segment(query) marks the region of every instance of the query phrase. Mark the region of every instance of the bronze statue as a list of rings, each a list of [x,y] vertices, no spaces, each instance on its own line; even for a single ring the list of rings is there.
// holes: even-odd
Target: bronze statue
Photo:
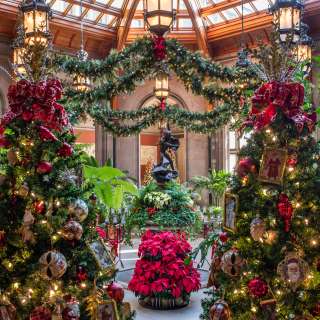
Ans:
[[[160,184],[168,182],[178,177],[178,173],[174,165],[172,157],[171,159],[170,150],[175,152],[179,149],[179,140],[172,136],[170,129],[165,129],[160,140],[160,163],[153,167],[152,174],[153,178]]]

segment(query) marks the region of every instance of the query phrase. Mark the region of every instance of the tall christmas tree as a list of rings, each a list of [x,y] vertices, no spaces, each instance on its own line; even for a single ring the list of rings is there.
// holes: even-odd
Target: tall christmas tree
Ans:
[[[33,51],[33,55],[26,55],[26,60],[39,55],[39,61],[27,65],[33,72],[32,80],[21,80],[10,86],[8,94],[9,110],[1,119],[0,128],[1,157],[0,204],[0,319],[100,319],[98,314],[104,312],[99,305],[103,304],[106,292],[113,301],[121,305],[123,297],[123,290],[113,285],[104,292],[99,290],[113,275],[112,261],[103,243],[99,240],[95,229],[97,221],[95,206],[84,201],[86,188],[82,186],[80,154],[74,148],[75,137],[64,108],[56,101],[61,98],[62,88],[59,80],[49,79],[40,80],[42,67],[43,53],[42,48],[25,49]],[[117,309],[118,317],[121,310]]]
[[[293,81],[299,67],[293,63],[285,48],[276,43],[272,46],[262,48],[258,54],[263,64],[259,67],[259,73],[265,77],[266,83],[257,89],[252,99],[252,110],[243,128],[252,134],[245,147],[241,148],[237,170],[233,178],[230,191],[225,198],[225,218],[224,226],[228,233],[212,235],[210,240],[213,244],[213,256],[210,279],[213,288],[203,303],[204,312],[201,319],[271,320],[276,319],[320,319],[320,258],[319,254],[320,236],[319,214],[320,210],[320,151],[319,144],[312,136],[316,121],[315,113],[311,110],[305,111],[311,106],[305,103],[305,90],[301,83]]]

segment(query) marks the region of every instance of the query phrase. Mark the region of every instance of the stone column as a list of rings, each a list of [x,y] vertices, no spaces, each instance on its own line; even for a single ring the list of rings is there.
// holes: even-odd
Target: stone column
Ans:
[[[211,140],[211,168],[217,170],[226,170],[227,168],[227,160],[226,139],[226,132],[225,128],[220,128],[212,135]]]
[[[108,159],[111,159],[114,166],[114,162],[113,141],[113,136],[109,134],[100,126],[96,126],[96,142],[95,140],[96,145],[95,148],[96,158],[99,164],[101,165],[105,164]]]

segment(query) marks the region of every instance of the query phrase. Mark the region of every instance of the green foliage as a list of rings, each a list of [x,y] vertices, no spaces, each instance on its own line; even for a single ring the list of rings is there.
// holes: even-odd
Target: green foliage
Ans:
[[[211,133],[222,125],[228,123],[231,117],[242,112],[239,100],[241,96],[247,96],[247,92],[256,87],[257,83],[254,70],[223,67],[209,59],[202,57],[200,53],[193,53],[174,40],[166,40],[167,58],[163,63],[155,60],[153,53],[153,43],[151,38],[143,38],[137,40],[120,52],[113,51],[103,60],[79,61],[75,58],[64,56],[57,56],[54,62],[56,68],[70,75],[78,73],[91,77],[94,84],[93,88],[86,92],[80,92],[70,89],[66,91],[66,97],[63,101],[67,108],[72,120],[76,123],[83,115],[87,114],[108,131],[119,136],[126,136],[139,133],[146,128],[151,126],[162,120],[166,120],[190,131],[201,133]],[[139,83],[154,77],[162,68],[167,68],[175,73],[184,84],[186,88],[195,94],[202,96],[217,106],[212,112],[203,113],[181,110],[173,106],[168,106],[166,112],[159,112],[159,108],[154,106],[134,111],[112,111],[110,107],[110,101],[112,97],[133,92]],[[130,120],[129,124],[118,120]],[[221,82],[229,83],[226,87]]]
[[[175,182],[168,183],[163,187],[159,187],[156,183],[152,182],[148,185],[140,189],[138,196],[135,197],[130,213],[126,221],[126,226],[129,231],[136,227],[141,231],[148,225],[155,225],[160,228],[185,229],[189,232],[191,227],[195,227],[197,229],[199,226],[199,213],[194,210],[190,191],[181,185]]]
[[[194,188],[194,190],[201,192],[201,191],[206,190],[210,192],[213,197],[221,197],[224,193],[227,187],[230,180],[230,174],[226,172],[222,171],[210,170],[207,177],[203,176],[196,176],[191,179],[188,183]]]
[[[107,208],[111,208],[117,210],[119,210],[123,205],[125,194],[136,195],[138,194],[137,188],[134,183],[131,182],[122,171],[116,168],[106,166],[100,167],[94,167],[86,165],[84,168],[84,175],[88,182],[94,185],[94,191],[101,201],[105,204]]]

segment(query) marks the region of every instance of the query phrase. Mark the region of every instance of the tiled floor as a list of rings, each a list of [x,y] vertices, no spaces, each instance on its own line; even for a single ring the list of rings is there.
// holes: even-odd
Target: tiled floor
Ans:
[[[125,290],[125,301],[130,302],[132,309],[136,311],[136,320],[167,320],[171,319],[178,320],[194,320],[199,319],[199,315],[201,314],[201,300],[204,296],[203,289],[196,293],[192,293],[191,298],[190,304],[186,307],[181,309],[170,311],[156,311],[144,308],[139,305],[137,297],[135,297],[133,293],[127,290]],[[119,272],[118,274],[117,281],[123,284],[124,287],[126,288],[129,281],[132,275],[134,266],[137,259],[137,249],[139,244],[139,240],[136,240],[133,247],[125,247],[127,246],[121,248],[121,258],[123,263],[123,267],[119,262],[118,265]],[[204,286],[207,281],[208,271],[201,271],[201,281]],[[198,241],[192,243],[193,246],[197,245]],[[203,268],[206,270],[208,269],[208,264]]]

